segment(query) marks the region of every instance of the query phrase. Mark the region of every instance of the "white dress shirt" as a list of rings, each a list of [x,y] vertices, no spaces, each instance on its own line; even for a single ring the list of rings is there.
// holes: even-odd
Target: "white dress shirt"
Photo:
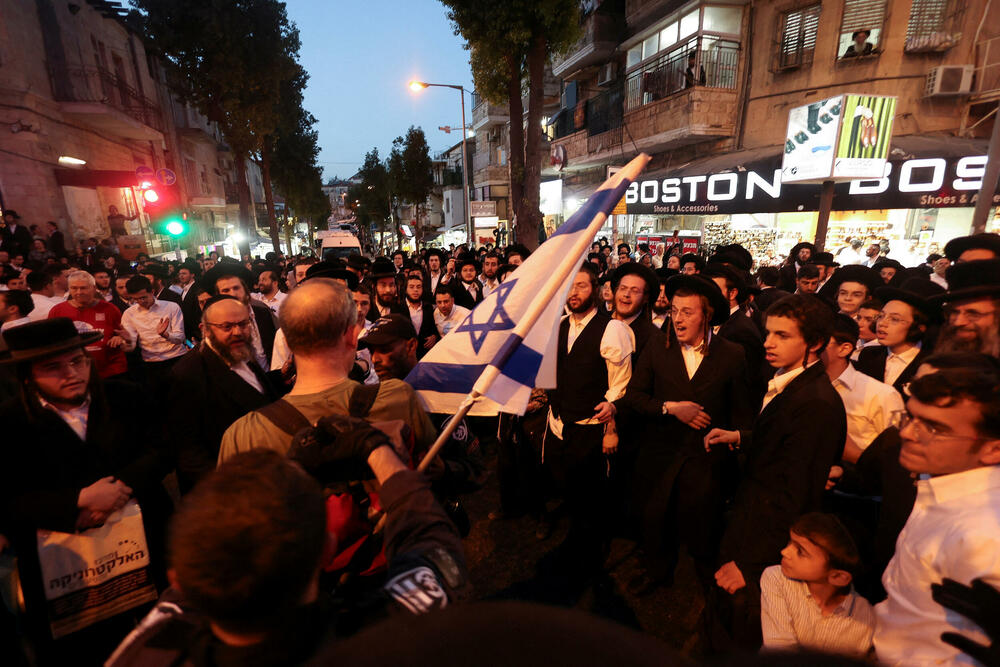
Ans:
[[[972,665],[980,663],[939,639],[942,632],[956,632],[975,642],[988,645],[990,640],[979,626],[963,616],[943,607],[932,599],[931,584],[940,582],[947,577],[967,586],[978,577],[995,588],[1000,588],[1000,472],[1000,466],[988,466],[918,481],[916,501],[906,524],[897,540],[895,553],[881,580],[889,597],[875,608],[878,621],[874,642],[879,661],[886,665]]]
[[[448,317],[444,317],[439,309],[435,308],[434,312],[435,324],[442,338],[445,336],[462,322],[468,315],[471,311],[468,309],[454,304]]]
[[[155,300],[149,309],[142,308],[138,303],[132,305],[122,314],[121,323],[128,335],[130,344],[129,349],[134,349],[135,345],[139,346],[143,360],[147,362],[160,362],[184,355],[188,349],[182,344],[185,338],[183,318],[180,306],[170,301]],[[165,337],[158,333],[160,322],[165,317],[169,322]]]
[[[179,284],[173,284],[169,286],[169,290],[170,289],[181,296],[182,300],[184,299],[194,284],[193,280],[187,284],[183,286]]]
[[[604,397],[607,402],[614,402],[623,396],[631,376],[631,356],[634,350],[634,334],[629,326],[623,321],[612,319],[605,328],[600,345],[600,353],[605,362],[608,374],[608,388]],[[576,340],[597,313],[596,307],[580,320],[571,315],[564,316],[569,318],[569,326],[567,338],[567,353],[571,352]],[[562,438],[562,420],[554,416],[550,408],[548,415],[548,424],[554,435]],[[598,424],[597,418],[589,418],[576,422],[580,424]]]
[[[219,358],[235,373],[248,384],[252,386],[258,393],[264,394],[265,390],[262,384],[246,361],[242,361],[231,365],[220,353]],[[204,342],[207,345],[218,354],[218,352],[207,337]]]
[[[896,354],[889,350],[885,365],[884,378],[884,383],[890,386],[894,384],[905,369],[916,358],[920,351],[920,343],[900,354]]]
[[[708,342],[704,341],[694,346],[681,343],[681,352],[685,365],[689,379],[693,378],[703,360],[707,350]]]
[[[862,656],[870,650],[875,623],[875,615],[869,601],[857,594],[852,585],[850,592],[831,614],[825,615],[805,582],[791,579],[785,576],[779,564],[766,568],[761,577],[761,620],[764,650],[814,649],[821,652]]]
[[[847,417],[848,435],[857,447],[863,450],[883,431],[888,427],[892,413],[905,409],[902,398],[892,386],[878,381],[858,371],[849,363],[844,371],[832,383],[843,402]]]
[[[948,283],[944,276],[942,276],[934,272],[929,277],[930,281],[940,286],[947,291],[948,288]]]
[[[792,369],[779,369],[768,383],[767,390],[762,402],[761,413],[771,401],[781,393],[787,386],[791,382],[808,368],[818,362],[815,361],[807,366],[799,365]]]
[[[32,293],[31,298],[34,304],[34,309],[26,316],[32,321],[39,321],[48,318],[49,311],[57,304],[65,300],[65,299],[57,297],[48,297],[42,294]]]
[[[6,331],[8,329],[23,325],[32,322],[30,316],[24,316],[26,317],[19,318],[3,323],[0,327],[0,332]]]
[[[495,277],[492,281],[480,275],[480,281],[483,288],[482,293],[484,299],[499,287],[500,281]]]
[[[39,401],[43,408],[50,410],[56,414],[74,431],[81,441],[86,441],[87,429],[91,399],[89,393],[82,404],[74,408],[67,410],[63,410],[50,403],[40,396]]]
[[[667,319],[668,315],[667,313],[660,315],[653,313],[651,318],[652,322],[656,328],[661,329],[664,323]]]
[[[275,292],[274,296],[269,298],[261,293],[253,293],[252,297],[262,302],[277,316],[281,305],[288,295],[280,290]]]
[[[422,324],[423,316],[423,302],[418,302],[415,307],[414,304],[407,299],[407,304],[409,312],[409,316],[413,325],[415,331],[419,333]]]
[[[441,279],[444,274],[440,271],[436,273],[431,272],[428,274],[429,278],[429,290],[432,295],[434,294]]]

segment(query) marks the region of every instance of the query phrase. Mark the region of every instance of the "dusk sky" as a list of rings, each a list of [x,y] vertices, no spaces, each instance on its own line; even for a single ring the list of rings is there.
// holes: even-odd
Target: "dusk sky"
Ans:
[[[377,146],[381,157],[386,157],[395,136],[404,135],[410,124],[424,128],[432,154],[461,141],[460,132],[445,133],[436,128],[443,126],[461,127],[459,91],[431,87],[415,95],[405,86],[414,78],[433,83],[464,85],[468,91],[473,88],[471,72],[461,38],[455,36],[444,6],[436,0],[369,0],[362,2],[339,0],[286,0],[289,18],[296,23],[301,35],[301,62],[310,75],[304,106],[317,118],[321,153],[319,158],[325,180],[334,176],[349,177],[359,168],[367,151]],[[466,120],[471,125],[471,101],[466,95]]]

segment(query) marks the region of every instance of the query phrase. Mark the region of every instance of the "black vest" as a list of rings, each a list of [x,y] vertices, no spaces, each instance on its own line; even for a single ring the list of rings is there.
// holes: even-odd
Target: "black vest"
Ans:
[[[611,317],[599,309],[577,338],[571,351],[567,353],[569,325],[569,317],[560,323],[559,333],[557,367],[557,389],[550,393],[550,404],[554,413],[565,423],[573,423],[593,416],[595,406],[606,400],[605,395],[608,389],[608,374],[605,360],[601,355],[600,346],[606,328]]]

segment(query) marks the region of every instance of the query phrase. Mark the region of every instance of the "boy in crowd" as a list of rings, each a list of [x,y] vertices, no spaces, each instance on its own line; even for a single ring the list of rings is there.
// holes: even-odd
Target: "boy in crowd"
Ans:
[[[871,648],[875,622],[874,611],[870,604],[854,590],[852,583],[860,562],[857,548],[843,524],[833,514],[809,513],[799,518],[791,527],[788,543],[781,553],[781,563],[767,568],[761,578],[761,618],[764,649],[773,650],[808,649],[824,652],[863,655]]]

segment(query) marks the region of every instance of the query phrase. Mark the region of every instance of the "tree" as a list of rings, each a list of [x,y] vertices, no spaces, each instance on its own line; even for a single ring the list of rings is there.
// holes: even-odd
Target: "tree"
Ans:
[[[363,165],[357,172],[362,182],[351,187],[347,194],[347,198],[354,208],[358,223],[369,228],[373,224],[377,224],[383,238],[386,231],[386,221],[391,213],[391,206],[390,201],[393,194],[387,168],[381,159],[377,148],[374,148],[366,154]]]
[[[397,200],[410,203],[415,209],[415,234],[418,241],[422,239],[422,225],[420,220],[421,210],[433,187],[433,167],[425,134],[421,128],[410,126],[405,137],[397,137],[393,142],[393,147],[386,165],[393,194]],[[402,247],[402,232],[397,224],[397,244]]]
[[[277,105],[282,83],[296,76],[294,65],[299,45],[297,29],[288,20],[283,3],[276,0],[133,0],[138,12],[131,15],[142,28],[149,45],[163,56],[169,82],[180,99],[192,104],[211,121],[217,123],[233,154],[240,204],[240,226],[247,240],[241,246],[241,253],[249,254],[249,237],[253,233],[250,191],[246,176],[246,159],[252,154],[260,154],[262,138],[274,133],[279,121]]]
[[[540,199],[542,112],[545,65],[550,55],[564,51],[574,44],[580,34],[580,0],[440,0],[449,9],[448,16],[454,25],[456,34],[465,38],[477,92],[491,103],[508,105],[510,120],[510,160],[511,200],[517,221],[518,240],[533,249],[536,245],[542,217],[539,207]],[[526,122],[522,102],[523,80],[527,80],[528,106]]]

